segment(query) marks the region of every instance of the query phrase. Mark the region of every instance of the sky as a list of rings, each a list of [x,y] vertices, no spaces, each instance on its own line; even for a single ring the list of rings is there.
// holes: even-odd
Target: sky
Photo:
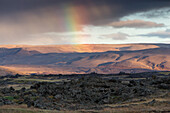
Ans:
[[[170,0],[0,0],[0,45],[12,44],[33,45],[46,45],[79,44],[118,44],[141,43],[170,43]]]

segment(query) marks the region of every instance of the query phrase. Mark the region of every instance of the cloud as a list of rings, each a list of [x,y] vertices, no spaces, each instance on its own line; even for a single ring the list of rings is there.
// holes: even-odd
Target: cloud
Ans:
[[[21,17],[20,20],[22,20],[22,16],[20,15],[25,14],[34,13],[34,17],[41,15],[47,12],[52,13],[57,16],[54,17],[58,17],[60,16],[61,18],[65,16],[64,12],[69,11],[70,11],[71,14],[71,8],[73,11],[75,13],[70,15],[76,15],[79,19],[83,20],[82,24],[105,24],[114,20],[117,20],[123,16],[138,12],[151,10],[153,9],[157,9],[170,6],[170,1],[168,0],[85,0],[87,1],[81,0],[0,0],[0,13],[1,17],[7,18],[13,20],[17,20],[16,17]]]
[[[112,34],[106,35],[102,35],[102,38],[112,38],[114,40],[126,40],[129,35],[124,33],[119,32],[119,33]]]
[[[77,32],[61,32],[63,33],[59,32],[51,32],[36,34],[31,35],[27,38],[25,38],[30,40],[25,41],[27,40],[23,40],[18,43],[21,44],[31,44],[36,45],[34,44],[43,45],[49,45],[60,44],[58,45],[63,44],[71,44],[86,43],[83,41],[88,41],[85,39],[90,39],[88,38],[92,36],[91,35],[87,33],[83,32],[79,32],[81,31]]]
[[[160,24],[153,22],[149,21],[137,20],[127,20],[125,21],[113,22],[108,25],[115,27],[116,28],[126,27],[131,28],[150,28],[157,27],[161,27],[166,26],[164,24]]]
[[[72,32],[53,32],[43,33],[39,35],[44,35],[57,36],[64,36],[68,37],[75,36],[92,36],[90,34],[85,32],[86,31],[76,31]]]
[[[139,36],[152,37],[166,38],[170,38],[170,29],[168,29],[164,31],[159,31],[146,34],[140,35]]]
[[[170,8],[166,8],[168,7],[160,9],[155,9],[147,12],[143,12],[139,13],[139,16],[144,17],[151,18],[155,18],[160,17],[160,16],[164,18],[168,18],[168,17],[170,14]]]
[[[82,31],[82,25],[91,25],[102,26],[114,21],[118,21],[121,17],[143,11],[147,11],[149,10],[162,8],[170,6],[170,0],[0,0],[0,40],[1,40],[0,44],[17,44],[23,42],[25,43],[30,41],[38,44],[47,42],[51,44],[55,37],[51,37],[45,36],[47,37],[42,38],[38,36],[33,38],[29,36],[33,34],[38,34],[50,32],[62,32],[64,33],[69,32]],[[44,38],[49,38],[49,40],[41,41],[46,39]],[[64,43],[65,39],[60,42]],[[84,37],[86,37],[85,35],[84,33]],[[61,37],[56,37],[59,38]]]

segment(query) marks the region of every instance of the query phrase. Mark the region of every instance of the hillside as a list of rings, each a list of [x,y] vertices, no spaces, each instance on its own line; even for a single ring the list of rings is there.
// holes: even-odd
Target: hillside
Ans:
[[[14,75],[18,73],[14,71],[0,66],[0,76],[9,75]]]
[[[76,51],[76,48],[73,52],[73,47],[76,45],[68,45],[68,48],[66,45],[48,46],[11,46],[0,48],[0,65],[4,68],[12,69],[18,72],[29,73],[48,73],[46,74],[52,73],[57,74],[62,73],[60,74],[81,73],[88,73],[93,72],[110,74],[108,73],[117,73],[121,71],[129,72],[131,73],[135,72],[156,71],[170,71],[170,45],[166,44],[131,44],[126,45],[80,45]],[[83,48],[88,46],[92,48]],[[83,50],[80,53],[80,49]]]
[[[97,52],[114,51],[119,51],[134,50],[138,50],[154,48],[158,48],[162,45],[148,44],[83,44],[79,45],[0,45],[0,48],[21,48],[25,50],[31,51],[33,50],[38,51],[42,53],[71,53],[76,52],[80,53],[87,52],[93,53],[91,52]]]

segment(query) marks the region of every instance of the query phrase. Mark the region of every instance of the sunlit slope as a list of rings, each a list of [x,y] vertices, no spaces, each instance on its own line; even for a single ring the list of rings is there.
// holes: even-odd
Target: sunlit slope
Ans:
[[[148,49],[141,49],[141,44],[137,44],[132,47],[131,46],[131,50],[127,50],[130,48],[123,47],[120,45],[116,47],[118,45],[112,45],[114,48],[118,48],[120,49],[116,51],[107,51],[109,50],[102,52],[97,52],[98,48],[99,49],[98,45],[88,45],[91,46],[96,47],[94,52],[70,52],[70,47],[74,45],[69,45],[67,49],[68,52],[61,52],[63,53],[57,52],[55,54],[54,49],[52,53],[43,53],[35,47],[34,48],[36,49],[21,48],[1,48],[0,51],[0,65],[11,70],[28,74],[31,73],[42,73],[51,74],[49,73],[58,74],[84,73],[96,72],[101,73],[117,73],[121,71],[129,72],[133,73],[133,72],[156,71],[170,71],[170,46],[168,45],[160,44],[162,45],[156,45],[152,44],[152,45],[147,44],[142,46],[143,48],[147,48]],[[100,47],[107,48],[111,45],[100,45]],[[132,50],[135,49],[139,49],[139,46],[141,50]],[[149,47],[157,47],[155,48],[148,48]],[[84,46],[86,45],[82,45],[80,46]],[[121,46],[121,50],[119,47]],[[128,46],[130,45],[125,45]]]
[[[7,68],[5,68],[1,66],[0,67],[0,76],[9,75],[13,75],[17,74],[17,72]]]
[[[140,70],[143,71],[155,71],[169,71],[170,69],[170,49],[166,48],[159,48],[157,49],[151,49],[138,51],[120,52],[106,52],[101,54],[93,55],[86,57],[83,58],[79,60],[75,61],[70,64],[71,65],[75,67],[79,67],[90,68],[88,67],[95,69],[100,72],[103,73],[112,73],[122,71],[128,71],[128,73],[131,69],[131,72]],[[96,68],[93,68],[94,66]]]
[[[83,44],[81,45],[48,45],[38,46],[22,45],[1,45],[0,48],[21,48],[25,50],[31,51],[36,50],[34,51],[38,51],[42,53],[66,53],[79,52],[83,53],[84,52],[97,52],[114,51],[118,51],[135,50],[140,50],[145,49],[156,48],[160,47],[158,45],[150,44]]]

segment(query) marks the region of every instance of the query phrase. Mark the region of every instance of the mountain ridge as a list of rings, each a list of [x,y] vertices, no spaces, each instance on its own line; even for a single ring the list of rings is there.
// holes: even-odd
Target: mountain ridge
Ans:
[[[22,48],[29,51],[34,50],[35,50],[41,53],[72,53],[76,52],[80,53],[89,52],[97,52],[114,51],[131,50],[138,50],[150,48],[159,48],[159,45],[151,44],[75,44],[71,45],[0,45],[0,48]]]
[[[88,73],[93,72],[110,74],[108,73],[117,73],[121,71],[128,72],[132,72],[155,71],[170,71],[170,45],[166,44],[166,45],[155,46],[147,44],[145,45],[139,45],[135,44],[137,45],[132,45],[133,47],[131,49],[126,47],[130,45],[120,45],[116,47],[118,45],[111,46],[113,45],[101,45],[99,48],[99,45],[94,45],[93,50],[89,50],[89,48],[84,48],[84,50],[87,49],[86,52],[79,52],[77,51],[75,52],[68,50],[68,52],[64,51],[63,53],[58,53],[58,49],[59,48],[55,47],[57,50],[56,54],[53,50],[47,53],[47,52],[48,51],[44,52],[37,51],[40,49],[32,49],[34,48],[29,49],[29,48],[25,49],[25,47],[21,48],[0,48],[0,65],[4,67],[10,69],[18,71],[16,72],[33,73],[50,73],[59,74],[82,73]],[[105,52],[99,52],[99,49],[103,47],[103,46],[107,47],[103,50],[101,50]],[[120,48],[115,51],[111,51],[110,49],[115,49],[113,48]]]

